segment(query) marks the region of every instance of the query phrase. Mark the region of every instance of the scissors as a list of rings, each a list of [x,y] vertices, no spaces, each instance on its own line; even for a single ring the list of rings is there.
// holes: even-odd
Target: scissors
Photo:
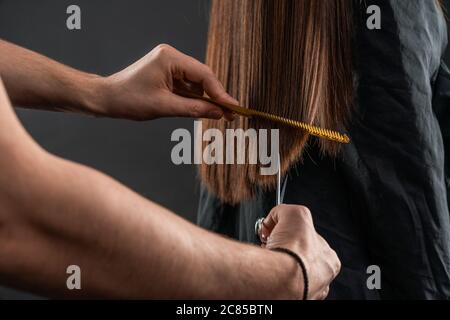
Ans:
[[[286,180],[284,181],[283,188],[283,192],[281,189],[281,168],[280,153],[278,153],[277,163],[278,167],[277,178],[276,201],[276,206],[282,204],[284,196],[284,193],[286,185]],[[263,217],[259,219],[258,219],[255,224],[255,233],[259,238],[262,244],[266,244],[268,240],[264,234],[262,232],[262,226],[263,228],[265,218]]]

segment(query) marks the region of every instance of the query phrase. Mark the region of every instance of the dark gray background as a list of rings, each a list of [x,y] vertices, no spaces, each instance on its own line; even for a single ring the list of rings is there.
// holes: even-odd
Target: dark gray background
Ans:
[[[48,56],[59,61],[85,71],[105,75],[118,71],[143,56],[159,43],[167,43],[203,61],[206,43],[207,21],[209,2],[205,0],[59,0],[0,0],[0,37]],[[193,128],[193,119],[164,119],[143,123],[122,120],[96,119],[78,115],[26,110],[19,110],[18,114],[24,126],[41,145],[51,152],[65,158],[91,166],[110,175],[139,193],[169,208],[194,222],[196,215],[199,183],[196,178],[195,166],[176,166],[172,164],[170,156],[173,145],[169,138],[175,128]],[[80,5],[82,12],[82,31],[69,31],[66,27],[66,8],[72,4]],[[8,292],[4,297],[16,297]]]
[[[202,60],[204,56],[207,28],[208,1],[202,0],[198,1],[168,0],[160,1],[138,0],[131,1],[105,0],[38,0],[0,0],[0,37],[36,51],[81,70],[104,75],[116,72],[144,55],[159,43],[169,43],[185,53]],[[180,119],[166,119],[143,123],[122,120],[96,119],[78,115],[26,110],[18,110],[19,115],[24,125],[36,140],[48,150],[58,155],[93,167],[112,176],[143,195],[190,219],[194,219],[197,205],[197,192],[196,171],[194,166],[174,166],[169,158],[173,144],[170,140],[171,132],[176,128],[184,127],[192,129],[192,120]],[[82,9],[82,31],[69,31],[66,27],[66,8],[75,2]]]
[[[0,0],[0,37],[41,53],[76,68],[89,72],[106,75],[116,72],[144,55],[159,43],[167,43],[203,61],[206,42],[209,0],[5,0]],[[95,119],[78,115],[25,110],[19,110],[18,113],[25,127],[39,143],[52,153],[93,167],[112,176],[139,193],[167,207],[190,220],[195,221],[199,185],[194,166],[176,166],[171,163],[170,152],[174,144],[170,140],[170,134],[174,129],[182,127],[192,131],[193,121],[186,119],[165,119],[143,123],[105,119]],[[69,31],[66,27],[66,8],[73,3],[82,8],[82,31]],[[0,289],[0,297],[27,297],[22,295]]]

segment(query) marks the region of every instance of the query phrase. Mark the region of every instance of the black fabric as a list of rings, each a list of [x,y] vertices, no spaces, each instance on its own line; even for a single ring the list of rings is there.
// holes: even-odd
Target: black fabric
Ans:
[[[376,1],[359,1],[355,13],[356,24],[355,47],[356,99],[352,122],[348,130],[353,142],[344,148],[340,159],[321,157],[313,142],[302,162],[293,167],[288,175],[285,203],[306,205],[311,209],[317,229],[337,252],[342,262],[343,270],[331,287],[329,299],[450,299],[450,220],[448,200],[450,160],[450,73],[441,60],[447,44],[447,29],[443,15],[435,0],[380,0]],[[234,207],[225,205],[203,189],[200,200],[199,225],[243,241],[258,243],[253,229],[255,221],[269,212],[274,203],[274,193],[259,193],[255,200],[246,202]],[[366,26],[366,7],[375,3],[381,8],[382,30],[369,30]],[[366,270],[369,265],[378,265],[381,269],[381,290],[368,290],[366,283],[368,277]]]

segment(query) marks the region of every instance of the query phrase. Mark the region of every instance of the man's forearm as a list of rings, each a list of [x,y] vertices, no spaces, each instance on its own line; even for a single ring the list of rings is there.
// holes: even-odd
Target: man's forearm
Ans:
[[[100,96],[99,91],[102,86],[101,78],[95,75],[82,72],[59,63],[34,52],[4,41],[0,39],[0,74],[13,104],[17,106],[36,108],[36,107],[52,110],[62,110],[73,111],[92,114],[102,114],[98,101]]]
[[[298,268],[291,257],[231,241],[202,230],[143,198],[98,172],[69,162],[46,156],[35,157],[34,168],[21,168],[21,176],[14,182],[19,185],[27,184],[27,192],[13,193],[3,201],[16,216],[9,216],[0,235],[9,235],[0,240],[1,255],[15,259],[0,258],[0,280],[17,284],[20,280],[26,289],[47,288],[50,295],[79,295],[92,297],[177,298],[293,298],[296,291],[300,293],[301,279]],[[75,293],[67,290],[65,286],[67,265],[80,265],[82,272],[82,290]]]
[[[81,295],[86,297],[163,298],[297,298],[302,286],[301,276],[297,265],[290,257],[222,238],[197,227],[143,198],[111,179],[93,170],[48,155],[35,144],[21,127],[11,111],[5,94],[0,86],[0,193],[0,282],[51,295]],[[15,104],[25,106],[44,106],[49,109],[64,109],[103,115],[98,99],[104,96],[104,83],[95,76],[76,71],[29,51],[0,41],[0,73]],[[191,103],[185,114],[197,115],[200,109],[207,115],[210,107],[199,108],[199,103],[176,98],[167,93],[170,87],[156,88],[155,95],[147,94],[148,84],[161,81],[148,81],[147,76],[153,69],[157,76],[161,70],[156,66],[169,57],[174,57],[189,66],[189,59],[164,49],[154,51],[135,66],[114,78],[120,93],[133,93],[134,100],[127,106],[130,95],[116,94],[115,105],[123,107],[107,115],[123,114],[123,110],[144,110],[130,114],[130,118],[152,118],[171,114],[169,112],[155,113],[155,106],[165,102],[169,109],[176,105],[180,108]],[[66,289],[66,268],[70,265],[79,265],[82,270],[82,290],[73,292]],[[124,77],[130,85],[121,86]],[[183,112],[174,110],[173,115],[183,115]],[[132,71],[136,69],[141,70],[136,76]],[[164,81],[172,81],[169,75]]]
[[[149,120],[162,117],[186,117],[219,119],[224,116],[229,120],[235,119],[232,114],[215,105],[199,99],[191,99],[180,96],[176,92],[189,92],[199,94],[203,91],[212,98],[229,103],[238,103],[227,94],[219,81],[207,66],[167,45],[162,44],[156,47],[146,55],[128,67],[111,75],[105,77],[78,71],[34,52],[4,41],[0,40],[0,73],[14,106],[18,106],[59,111],[70,111],[98,116],[136,120]]]

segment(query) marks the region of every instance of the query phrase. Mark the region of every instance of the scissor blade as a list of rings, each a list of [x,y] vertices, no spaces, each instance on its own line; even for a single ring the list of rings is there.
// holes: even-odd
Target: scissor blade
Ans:
[[[278,153],[277,163],[278,167],[277,178],[276,204],[277,206],[281,204],[281,168],[280,153]]]

